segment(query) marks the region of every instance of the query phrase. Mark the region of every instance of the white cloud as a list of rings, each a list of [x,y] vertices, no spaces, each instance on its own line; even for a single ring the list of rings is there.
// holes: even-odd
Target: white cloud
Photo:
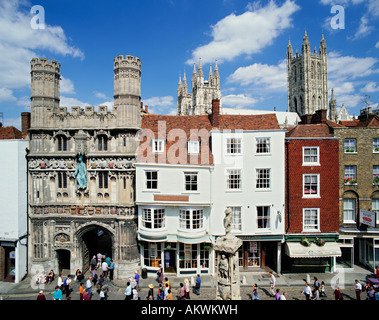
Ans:
[[[94,93],[95,97],[103,99],[109,99],[107,100],[111,99],[104,93],[96,91],[92,92]]]
[[[249,66],[239,68],[233,73],[228,77],[227,81],[234,83],[238,83],[242,85],[248,85],[252,84],[256,88],[268,89],[272,90],[281,91],[287,91],[287,69],[286,60],[282,60],[278,65],[270,65],[258,63],[255,63]]]
[[[42,52],[75,57],[83,59],[84,55],[81,50],[71,45],[65,34],[63,29],[59,26],[50,26],[47,23],[45,29],[32,29],[30,23],[32,16],[30,12],[32,5],[29,1],[23,0],[11,0],[7,1],[0,1],[0,67],[0,87],[5,87],[10,89],[26,87],[30,85],[30,60],[35,57],[38,57]]]
[[[197,47],[192,53],[192,58],[186,62],[191,63],[197,62],[200,57],[205,63],[217,60],[221,61],[225,60],[229,61],[243,54],[249,55],[260,52],[264,48],[272,44],[274,39],[278,37],[284,30],[292,26],[292,21],[291,17],[299,8],[294,1],[288,0],[281,6],[277,6],[272,0],[264,7],[249,6],[255,11],[248,11],[240,15],[230,14],[211,27],[212,41],[205,45]]]
[[[227,95],[222,97],[222,104],[223,106],[227,106],[239,108],[243,108],[248,106],[252,106],[258,102],[258,100],[252,97],[243,94],[240,94],[236,95]]]
[[[174,102],[174,98],[171,96],[164,96],[162,97],[153,97],[146,99],[143,100],[144,105],[155,107],[167,107],[172,106]]]
[[[69,79],[62,76],[61,75],[60,88],[60,93],[73,94],[75,94],[75,91],[73,82]]]
[[[87,102],[84,102],[72,97],[60,96],[60,106],[63,107],[67,107],[68,110],[71,110],[71,107],[74,106],[79,106],[83,108],[86,106],[88,106],[92,105]]]
[[[375,46],[375,48],[379,48],[379,41],[378,41]]]
[[[152,114],[176,114],[176,106],[174,106],[174,98],[171,96],[165,96],[159,97],[155,96],[147,99],[143,99],[143,104],[148,107],[148,112]]]
[[[371,81],[367,83],[361,90],[361,92],[367,93],[378,92],[379,92],[379,88],[375,82]]]
[[[354,79],[371,75],[379,72],[379,69],[376,69],[375,66],[378,61],[378,59],[371,57],[359,58],[351,56],[342,56],[336,52],[330,52],[328,55],[328,78],[334,80],[342,82],[349,79]]]
[[[359,27],[357,31],[354,36],[354,40],[360,39],[367,36],[373,31],[374,27],[368,25],[369,21],[367,17],[366,16],[362,16],[361,18]]]
[[[15,101],[16,99],[16,97],[14,97],[13,92],[12,90],[5,88],[0,88],[0,103],[3,102],[8,102]]]

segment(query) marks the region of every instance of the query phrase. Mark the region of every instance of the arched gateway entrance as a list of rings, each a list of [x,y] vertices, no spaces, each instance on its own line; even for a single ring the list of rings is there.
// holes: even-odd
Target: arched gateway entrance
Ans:
[[[106,227],[94,224],[91,224],[80,229],[77,234],[77,238],[78,240],[82,258],[82,268],[83,274],[89,270],[89,265],[91,258],[99,253],[109,256],[113,259],[114,252],[113,247],[114,237],[112,233]]]

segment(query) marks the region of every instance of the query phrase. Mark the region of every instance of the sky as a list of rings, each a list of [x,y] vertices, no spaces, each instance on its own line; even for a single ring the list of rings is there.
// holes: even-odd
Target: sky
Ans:
[[[30,111],[30,60],[35,57],[53,59],[61,63],[61,107],[113,105],[113,58],[120,54],[138,56],[142,62],[141,93],[143,103],[148,106],[151,113],[176,114],[178,80],[185,72],[188,80],[192,78],[193,64],[197,66],[201,57],[205,78],[217,59],[221,82],[221,102],[223,107],[247,108],[261,110],[287,111],[286,53],[288,42],[300,53],[304,34],[306,29],[312,50],[319,47],[323,33],[328,51],[328,92],[333,88],[338,107],[344,104],[351,115],[359,115],[360,110],[367,105],[376,108],[379,102],[379,0],[271,0],[252,1],[230,0],[125,0],[93,1],[61,0],[0,0],[0,123],[21,128],[20,112]]]

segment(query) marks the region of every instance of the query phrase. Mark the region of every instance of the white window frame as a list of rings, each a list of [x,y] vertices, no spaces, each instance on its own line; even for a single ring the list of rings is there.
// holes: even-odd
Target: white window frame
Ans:
[[[242,230],[242,207],[240,206],[229,206],[232,212],[232,231],[237,232],[241,232]]]
[[[142,210],[141,215],[141,219],[142,227],[149,230],[161,230],[165,228],[166,217],[165,210],[164,208],[156,207],[143,207]],[[146,225],[149,223],[150,227]]]
[[[183,208],[179,210],[179,229],[184,230],[196,230],[196,231],[204,229],[204,210],[199,208]]]
[[[343,201],[343,222],[346,223],[356,223],[355,217],[356,205],[356,199],[354,198],[344,198]],[[345,208],[345,201],[350,201],[350,199],[353,205],[352,208]],[[346,217],[345,211],[347,211],[351,212],[349,217]],[[354,217],[353,218],[353,219],[350,218]]]
[[[242,187],[242,170],[240,169],[227,169],[226,172],[226,189],[229,191],[241,191]],[[232,181],[238,181],[238,188],[230,188]],[[238,173],[239,179],[237,180],[235,179],[231,180],[230,177],[232,175],[237,175]]]
[[[257,205],[256,208],[256,222],[257,230],[260,231],[271,230],[271,220],[272,222],[271,215],[271,206],[269,205]],[[259,217],[258,208],[268,208],[268,213],[267,217],[264,217],[264,215],[260,216]],[[264,219],[268,221],[267,222],[266,227],[259,227],[259,221],[260,219]]]
[[[184,192],[198,192],[199,185],[198,182],[198,172],[184,172]],[[194,176],[197,178],[194,180],[187,181],[187,176]],[[196,189],[192,190],[192,186],[196,186]],[[187,189],[187,186],[191,187],[189,188],[191,189]]]
[[[303,208],[303,232],[320,232],[320,208]],[[316,218],[317,222],[314,224],[306,224],[307,219],[310,220],[310,217],[307,217],[307,214],[316,214]]]
[[[344,141],[344,152],[347,153],[357,153],[357,143],[356,138],[345,138]],[[351,149],[349,148],[353,148],[354,151],[352,152],[347,152],[347,149]]]
[[[196,141],[188,141],[187,144],[188,154],[199,154],[200,152],[200,144],[198,140],[194,140]]]
[[[271,168],[259,168],[257,169],[256,170],[256,189],[259,190],[270,190],[271,188]],[[268,182],[268,186],[265,186],[263,185],[267,185],[267,180]],[[263,173],[263,177],[261,176]],[[262,172],[265,171],[267,172]]]
[[[320,165],[320,161],[319,148],[318,146],[307,146],[303,147],[303,166],[316,165]],[[306,155],[306,150],[311,150],[314,149],[317,151],[315,155],[313,154]],[[316,157],[316,161],[306,161],[306,157],[313,158],[311,157]]]
[[[230,138],[226,138],[226,154],[229,155],[241,155],[242,153],[242,138],[232,137]]]
[[[164,153],[165,145],[165,140],[161,139],[152,139],[152,152],[155,153]]]
[[[345,179],[352,177],[356,182],[357,180],[357,166],[355,165],[345,165],[344,170],[344,183],[347,184],[345,181]],[[346,171],[350,171],[346,169],[355,169],[352,171],[348,172]]]
[[[319,198],[320,196],[320,174],[303,174],[303,198]],[[306,177],[308,177],[313,178],[311,177],[316,177],[317,193],[315,194],[309,193],[305,193],[305,189]],[[313,186],[313,182],[311,180],[311,187]],[[311,191],[311,188],[310,189]]]
[[[373,153],[379,153],[379,142],[379,138],[373,138]],[[375,149],[377,149],[378,147],[378,150]]]
[[[157,190],[158,188],[159,175],[159,171],[157,170],[145,170],[145,190]],[[156,179],[146,177],[148,173],[153,173],[154,171],[156,174]],[[149,181],[152,184],[155,180],[156,182],[156,188],[150,187],[148,185]]]
[[[271,138],[269,137],[256,137],[256,154],[260,155],[265,154],[271,154]]]

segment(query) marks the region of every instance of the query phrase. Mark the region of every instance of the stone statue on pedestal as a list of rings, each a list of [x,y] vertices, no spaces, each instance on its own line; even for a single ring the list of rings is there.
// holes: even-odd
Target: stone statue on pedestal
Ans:
[[[231,234],[232,216],[232,212],[230,208],[225,209],[224,227],[226,232],[225,236],[218,238],[213,246],[216,252],[218,262],[217,269],[217,283],[216,300],[240,300],[240,281],[239,276],[238,249],[242,244],[242,240],[236,237]]]

